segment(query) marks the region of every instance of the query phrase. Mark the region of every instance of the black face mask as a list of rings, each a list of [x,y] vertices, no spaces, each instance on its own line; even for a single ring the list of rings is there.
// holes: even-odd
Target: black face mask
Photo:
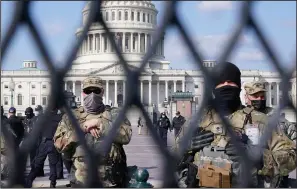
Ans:
[[[251,104],[254,108],[256,110],[264,113],[264,112],[266,108],[266,100],[251,100]]]
[[[219,107],[223,112],[226,115],[230,114],[236,111],[239,107],[241,105],[240,94],[241,89],[237,87],[231,86],[224,86],[214,90],[215,102],[215,103],[219,105]],[[218,101],[218,96],[221,99],[219,100]]]
[[[33,118],[33,114],[29,113],[26,113],[26,118],[29,119]]]

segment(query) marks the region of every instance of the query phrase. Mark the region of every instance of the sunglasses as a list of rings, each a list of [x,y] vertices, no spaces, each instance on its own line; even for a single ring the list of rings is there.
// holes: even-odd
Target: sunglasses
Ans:
[[[86,88],[88,89],[84,89],[83,92],[88,95],[89,94],[93,93],[96,94],[101,94],[102,90],[98,88]]]

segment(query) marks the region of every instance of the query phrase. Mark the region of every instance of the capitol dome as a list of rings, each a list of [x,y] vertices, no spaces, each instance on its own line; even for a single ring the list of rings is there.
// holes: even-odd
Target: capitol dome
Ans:
[[[129,65],[138,67],[148,49],[151,45],[153,40],[152,37],[157,25],[157,16],[158,12],[154,4],[150,1],[103,1],[102,3],[101,12],[104,20],[110,29],[113,36],[118,47],[129,64]],[[88,36],[85,40],[77,55],[76,59],[73,63],[73,68],[81,69],[98,68],[102,68],[112,64],[118,64],[118,59],[110,42],[103,27],[100,23],[93,23],[88,32]],[[146,68],[155,69],[169,69],[169,61],[165,61],[164,50],[164,36],[146,67]],[[82,11],[82,26],[86,24],[90,11],[91,2],[87,2]],[[76,33],[76,37],[80,36],[84,28],[80,27]]]

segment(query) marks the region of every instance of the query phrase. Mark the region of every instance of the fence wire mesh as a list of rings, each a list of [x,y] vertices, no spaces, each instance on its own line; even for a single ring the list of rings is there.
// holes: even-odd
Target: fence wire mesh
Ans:
[[[138,70],[131,70],[128,65],[115,42],[111,33],[101,14],[101,1],[92,1],[90,6],[91,8],[87,22],[84,26],[82,33],[72,48],[66,60],[66,64],[62,69],[58,69],[54,64],[53,59],[49,54],[48,47],[41,36],[41,32],[32,18],[30,12],[33,2],[29,1],[17,1],[15,5],[14,15],[7,32],[1,45],[2,62],[5,57],[17,30],[23,25],[27,26],[33,38],[37,48],[43,59],[50,73],[52,87],[51,88],[49,104],[47,109],[40,119],[34,125],[31,137],[24,140],[22,145],[18,151],[10,152],[13,161],[12,166],[12,176],[9,178],[7,187],[20,186],[24,186],[24,175],[26,168],[26,161],[28,153],[33,147],[38,138],[38,135],[41,131],[53,106],[64,107],[68,115],[81,143],[86,151],[86,159],[88,167],[88,179],[85,187],[98,187],[102,186],[97,176],[98,153],[92,151],[88,147],[84,139],[84,135],[79,126],[79,125],[65,99],[63,91],[63,79],[71,68],[72,63],[83,41],[87,36],[88,31],[93,22],[99,22],[103,27],[126,73],[127,81],[127,88],[123,107],[117,117],[112,124],[112,128],[105,140],[100,151],[104,152],[111,147],[111,144],[118,128],[126,113],[132,105],[136,105],[143,114],[149,130],[152,135],[154,141],[157,143],[165,161],[164,169],[164,180],[163,187],[178,187],[177,181],[174,178],[175,166],[187,147],[188,140],[193,132],[197,127],[197,122],[202,115],[202,111],[211,100],[211,88],[206,86],[212,85],[215,78],[203,65],[204,56],[199,49],[199,45],[194,44],[183,24],[180,20],[180,16],[177,11],[179,1],[171,1],[165,2],[165,13],[160,25],[153,35],[153,42],[144,57]],[[205,81],[203,99],[202,104],[196,114],[191,120],[188,130],[183,138],[179,152],[177,153],[170,152],[162,142],[153,128],[153,124],[140,100],[139,87],[139,78],[146,65],[156,48],[166,29],[171,26],[175,26],[184,40],[196,63],[197,67],[202,71]],[[290,71],[285,71],[281,66],[281,62],[272,49],[267,38],[254,15],[252,14],[253,8],[256,3],[252,1],[242,2],[238,21],[228,42],[217,62],[223,65],[229,57],[244,30],[253,30],[257,37],[265,52],[270,59],[271,63],[279,73],[282,79],[282,91],[289,91],[290,82],[294,69]],[[269,124],[260,140],[260,144],[264,146],[266,142],[272,136],[272,132],[275,127],[281,111],[285,106],[297,111],[287,93],[283,93],[283,98],[274,114],[269,120]],[[249,175],[252,165],[261,160],[259,155],[253,158],[249,158],[244,152],[239,145],[236,145],[242,160],[244,167],[244,173],[241,179],[241,187],[245,187],[249,186],[251,176]],[[231,136],[231,140],[235,142],[235,135],[232,130],[230,123],[223,115],[221,111],[216,104],[212,104],[215,109],[218,113],[228,134]],[[4,125],[7,123],[1,123],[5,139],[10,140],[8,133]],[[260,151],[255,152],[251,154],[260,154]]]

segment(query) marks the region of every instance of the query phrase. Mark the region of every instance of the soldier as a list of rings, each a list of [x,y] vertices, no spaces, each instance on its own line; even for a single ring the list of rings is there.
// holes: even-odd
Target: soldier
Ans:
[[[56,187],[57,173],[58,154],[58,153],[54,146],[53,137],[56,130],[60,121],[61,121],[61,115],[57,114],[57,108],[54,108],[51,112],[47,123],[43,129],[41,133],[41,139],[42,137],[41,143],[39,147],[38,153],[36,155],[33,168],[30,172],[27,179],[26,186],[31,187],[33,182],[37,176],[42,166],[43,166],[47,156],[48,156],[50,171],[50,175],[49,179],[50,181],[50,185],[51,189]]]
[[[177,110],[176,115],[173,119],[172,123],[172,127],[174,130],[175,137],[177,137],[178,134],[181,128],[184,124],[186,121],[186,120],[182,115],[181,117],[179,110],[178,112]]]
[[[1,171],[1,177],[2,179],[6,179],[9,175],[9,160],[10,160],[7,156],[7,147],[9,147],[6,142],[6,138],[7,139],[11,138],[13,143],[17,136],[16,135],[8,123],[8,119],[4,114],[4,110],[2,105],[1,108],[1,127],[2,125],[1,134]],[[7,130],[9,135],[10,134],[12,135],[4,137],[3,131],[3,128],[4,126]],[[2,185],[4,183],[1,183],[1,187]]]
[[[241,165],[239,153],[227,135],[225,127],[222,124],[217,112],[210,105],[206,109],[201,121],[199,123],[199,127],[192,137],[190,150],[185,155],[191,154],[192,157],[187,159],[195,158],[189,163],[193,162],[197,169],[192,172],[189,168],[188,174],[180,176],[180,180],[189,187],[215,187],[222,188],[235,187],[240,183],[239,176],[248,170],[243,170]],[[240,101],[241,81],[241,75],[240,71],[234,64],[227,62],[223,70],[219,64],[213,68],[214,76],[217,76],[213,88],[214,98],[212,102],[218,104],[222,113],[230,122],[237,136],[236,140],[238,145],[245,149],[248,155],[254,155],[248,150],[258,147],[258,140],[267,125],[267,117],[266,115],[251,108],[242,106]],[[253,181],[249,187],[263,187],[263,182],[257,178],[260,178],[267,180],[271,179],[275,185],[271,187],[278,187],[277,181],[279,177],[287,174],[296,168],[296,145],[289,139],[278,128],[277,132],[273,132],[272,137],[263,148],[262,160],[261,164],[254,168],[252,172],[252,179]],[[177,148],[184,132],[181,132],[177,138]],[[196,175],[200,178],[196,181]],[[194,182],[190,179],[194,177]],[[180,129],[186,129],[186,126]],[[210,176],[209,172],[213,173]]]
[[[35,121],[37,121],[43,113],[43,107],[41,105],[37,105],[39,106],[36,106],[35,111],[35,117],[36,115]],[[44,163],[40,168],[40,170],[38,172],[37,177],[43,177],[44,175]],[[41,142],[41,141],[42,140],[40,136],[39,138],[36,144],[37,144],[38,148],[37,146],[36,155],[38,152],[39,146]]]
[[[79,123],[80,127],[83,131],[88,144],[93,146],[95,151],[96,146],[100,145],[104,137],[112,127],[111,123],[118,111],[112,108],[111,112],[105,111],[105,106],[103,103],[102,98],[104,91],[101,78],[97,77],[88,77],[83,82],[84,106],[73,110],[73,112]],[[103,184],[104,187],[126,187],[127,181],[125,180],[127,173],[126,157],[123,146],[129,143],[132,135],[131,123],[126,120],[121,124],[108,155],[104,158],[104,162],[98,167],[99,173],[99,178]],[[67,115],[64,115],[59,125],[54,138],[55,145],[59,152],[73,160],[73,167],[72,165],[73,172],[71,172],[71,183],[73,187],[78,186],[82,186],[86,181],[87,172],[86,168],[87,166],[85,160],[84,162],[85,155],[81,145],[79,145],[77,138],[70,121]]]
[[[32,108],[31,107],[27,107],[29,108],[26,108],[25,113],[25,117],[23,121],[25,132],[25,137],[29,136],[29,135],[31,132],[32,131],[35,120],[35,116]],[[33,165],[34,165],[33,161],[35,157],[36,153],[36,149],[38,148],[38,144],[36,144],[36,146],[32,148],[32,149],[29,155],[30,159],[31,170],[32,168],[33,170]]]
[[[264,85],[264,83],[260,82],[249,82],[251,83],[246,83],[244,87],[245,89],[246,94],[245,95],[245,99],[247,106],[251,106],[255,108],[256,110],[266,114],[266,115],[271,116],[273,113],[273,108],[269,107],[266,106],[265,92],[266,92]],[[281,128],[286,135],[293,141],[297,140],[296,139],[296,125],[292,123],[290,123],[286,118],[285,120],[285,115],[283,112],[280,117],[279,123]]]
[[[268,116],[274,115],[273,114],[273,108],[269,107],[266,106],[265,92],[266,92],[264,83],[262,82],[250,82],[245,84],[244,88],[246,93],[245,96],[245,100],[248,107],[252,107],[258,111],[264,113]],[[279,125],[283,132],[293,141],[297,140],[296,139],[296,128],[295,124],[291,123],[285,118],[285,114],[283,113],[282,113],[279,120]],[[288,187],[289,181],[288,183],[289,178],[288,180],[289,175],[285,175],[282,179],[280,186],[283,187]]]
[[[170,133],[172,131],[171,128],[170,120],[169,119],[166,115],[166,112],[162,112],[160,117],[157,124],[158,124],[158,129],[160,138],[161,138],[165,145],[166,147],[167,145],[167,139],[168,129],[170,129]]]

